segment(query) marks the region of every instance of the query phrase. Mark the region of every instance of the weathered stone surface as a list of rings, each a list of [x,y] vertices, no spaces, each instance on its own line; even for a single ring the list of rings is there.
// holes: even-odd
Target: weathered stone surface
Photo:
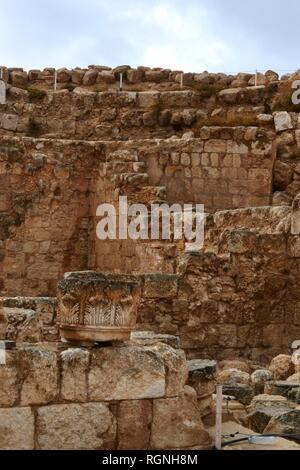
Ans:
[[[269,423],[265,430],[265,433],[286,434],[294,434],[299,435],[300,431],[300,408],[274,417]]]
[[[254,396],[254,394],[253,389],[248,385],[235,383],[237,384],[224,384],[223,387],[223,393],[224,395],[233,396],[236,400],[245,405],[249,405]]]
[[[196,392],[189,387],[186,387],[185,395],[181,397],[158,400],[155,400],[153,404],[153,421],[151,431],[151,448],[156,449],[182,449],[190,447],[203,446],[209,446],[211,441],[208,434],[203,428],[199,414],[199,410],[197,406],[197,399]]]
[[[55,352],[50,349],[32,346],[21,349],[19,353],[20,363],[20,370],[23,377],[21,393],[21,405],[23,406],[45,404],[50,403],[56,398],[58,389],[58,375],[57,356]]]
[[[218,365],[221,370],[236,369],[249,374],[251,371],[249,366],[247,362],[246,361],[234,360],[223,360],[225,361],[221,361]]]
[[[16,408],[8,409],[0,408],[0,450],[34,450],[34,412],[29,408]]]
[[[272,372],[266,369],[260,369],[262,370],[257,370],[252,373],[251,378],[251,382],[254,387],[256,394],[259,394],[264,392],[264,390],[266,382],[271,381],[273,377],[273,376]]]
[[[265,429],[269,423],[272,419],[278,417],[283,414],[291,411],[295,406],[286,399],[279,396],[275,396],[261,395],[256,397],[255,397],[248,409],[247,423],[251,429],[258,433],[263,433]]]
[[[289,383],[286,381],[279,381],[275,382],[271,381],[272,382],[267,382],[265,388],[265,393],[272,395],[280,395],[283,397],[288,397],[290,393],[291,392],[295,389],[299,389],[299,384],[297,383]]]
[[[116,435],[116,421],[106,405],[98,403],[90,403],[86,404],[54,405],[46,407],[38,408],[37,412],[36,427],[36,436],[38,449],[45,450],[97,450],[110,448],[114,448]]]
[[[14,406],[18,400],[20,388],[19,375],[19,371],[18,354],[14,351],[6,351],[5,364],[0,365],[0,407],[7,407]]]
[[[150,435],[152,418],[152,402],[149,400],[133,400],[129,401],[122,401],[119,406],[118,417],[118,449],[123,450],[145,450],[149,448]]]
[[[279,355],[272,360],[269,369],[271,373],[272,373],[275,380],[285,380],[293,374],[295,370],[294,365],[291,360],[291,356],[287,355]]]
[[[119,400],[157,398],[165,396],[166,390],[164,361],[160,354],[150,347],[144,348],[136,346],[131,347],[105,348],[91,351],[91,366],[88,378],[88,384],[89,396],[92,401],[104,401]]]
[[[84,75],[82,82],[83,85],[87,85],[88,86],[92,85],[96,83],[97,75],[98,77],[98,72],[94,70],[88,70]]]
[[[289,113],[285,111],[281,111],[283,112],[278,112],[274,114],[274,118],[275,126],[277,132],[281,132],[286,130],[293,129],[293,126],[291,117]]]
[[[10,77],[12,85],[18,87],[26,86],[28,82],[28,77],[26,72],[15,70],[17,71],[13,71],[10,73]]]
[[[18,116],[13,114],[4,114],[0,115],[0,127],[4,129],[5,130],[12,131],[16,131],[18,123]]]
[[[174,397],[182,394],[188,378],[188,368],[185,354],[183,350],[176,350],[164,344],[158,344],[152,349],[163,359],[166,373],[166,391],[165,393],[166,397]]]
[[[237,384],[242,384],[249,385],[250,383],[250,375],[237,369],[227,369],[218,373],[216,378],[218,383],[221,384],[226,384],[230,383]]]
[[[159,343],[163,343],[169,346],[174,349],[180,349],[180,338],[177,336],[168,335],[164,334],[157,334],[153,332],[149,331],[144,332],[142,331],[135,331],[131,333],[131,338],[130,342],[135,344],[148,346],[153,345]]]
[[[196,390],[198,398],[201,398],[209,396],[211,397],[215,390],[216,380],[216,369],[217,365],[215,361],[203,360],[194,360],[188,361],[188,365],[189,377],[188,384]],[[202,407],[205,407],[206,405],[202,403]]]
[[[69,349],[61,353],[62,369],[61,382],[61,395],[63,400],[78,402],[83,402],[87,401],[87,377],[89,362],[89,352],[82,349]]]
[[[145,275],[144,288],[143,292],[145,298],[171,298],[176,296],[178,287],[178,280],[177,276],[173,275],[167,275],[155,274],[151,275]]]

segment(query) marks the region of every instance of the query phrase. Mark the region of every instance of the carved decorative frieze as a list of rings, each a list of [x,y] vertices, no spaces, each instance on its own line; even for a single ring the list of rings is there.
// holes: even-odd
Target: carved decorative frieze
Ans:
[[[107,276],[91,271],[67,273],[64,278],[58,285],[59,311],[59,319],[61,335],[64,340],[71,341],[103,342],[112,341],[124,341],[130,339],[130,334],[135,326],[138,301],[140,297],[140,287],[138,282],[133,276]]]

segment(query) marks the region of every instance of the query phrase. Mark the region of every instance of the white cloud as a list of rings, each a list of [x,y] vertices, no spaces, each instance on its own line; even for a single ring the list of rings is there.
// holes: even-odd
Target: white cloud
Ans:
[[[138,49],[139,62],[152,67],[159,66],[188,71],[202,71],[211,67],[220,67],[220,71],[233,54],[230,46],[225,43],[217,33],[215,25],[209,11],[202,6],[193,4],[161,1],[151,6],[147,5],[143,8],[137,8],[127,9],[124,14],[129,20],[138,22],[140,28],[144,27],[143,37]]]

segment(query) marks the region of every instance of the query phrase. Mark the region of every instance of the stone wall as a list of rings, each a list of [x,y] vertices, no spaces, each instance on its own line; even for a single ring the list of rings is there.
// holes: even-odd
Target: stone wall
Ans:
[[[0,208],[0,290],[15,295],[43,295],[48,296],[55,293],[57,281],[67,271],[72,270],[85,269],[88,263],[89,201],[89,186],[101,159],[101,144],[77,142],[8,138],[2,137],[0,148],[0,171],[1,175]]]
[[[174,272],[176,255],[178,250],[176,244],[161,242],[136,243],[132,241],[101,242],[96,237],[96,207],[102,203],[114,203],[117,207],[119,195],[127,195],[129,202],[149,203],[154,202],[204,203],[206,211],[269,204],[272,191],[272,172],[275,156],[272,142],[273,132],[255,128],[210,128],[202,128],[202,138],[185,140],[149,140],[112,143],[99,141],[89,142],[7,137],[2,137],[0,149],[1,188],[0,195],[0,233],[1,237],[0,254],[1,289],[4,295],[55,295],[56,283],[66,271],[83,270],[87,268],[110,272]]]
[[[183,351],[172,347],[157,340],[142,337],[121,347],[82,349],[69,348],[64,344],[53,345],[43,344],[18,346],[16,350],[7,351],[6,365],[0,365],[0,449],[5,450],[37,450],[72,449],[76,450],[125,449],[181,449],[194,448],[201,449],[210,447],[210,439],[203,427],[197,402],[197,393],[193,388],[185,386],[187,379],[187,365]]]
[[[217,213],[212,220],[207,222],[207,237],[203,253],[186,254],[179,257],[176,275],[171,276],[151,275],[145,277],[142,303],[139,309],[138,327],[155,331],[162,331],[180,336],[182,346],[190,358],[205,358],[232,359],[236,357],[248,358],[259,363],[267,363],[270,358],[283,351],[290,352],[291,344],[300,337],[299,306],[299,235],[291,235],[291,209],[287,207],[273,208],[250,209]]]

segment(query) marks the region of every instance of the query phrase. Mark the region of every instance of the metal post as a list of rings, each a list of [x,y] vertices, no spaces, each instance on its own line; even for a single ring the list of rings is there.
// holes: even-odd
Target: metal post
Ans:
[[[0,78],[2,81],[3,77],[3,69],[1,66],[0,73]]]
[[[180,80],[180,87],[182,90],[183,86],[183,73],[181,73]]]
[[[57,91],[57,70],[55,70],[54,77],[54,91]]]
[[[122,91],[123,87],[123,73],[120,73],[120,87],[119,85],[120,91]]]
[[[217,394],[216,399],[216,424],[215,433],[216,431],[215,438],[215,448],[218,450],[222,450],[222,416],[223,394],[223,386],[221,385],[217,385],[216,390]]]

